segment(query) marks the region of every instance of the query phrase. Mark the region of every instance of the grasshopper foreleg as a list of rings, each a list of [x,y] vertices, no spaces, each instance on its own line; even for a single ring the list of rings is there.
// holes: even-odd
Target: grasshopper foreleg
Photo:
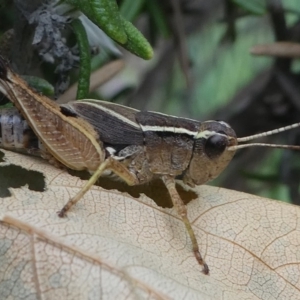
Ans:
[[[81,199],[84,195],[96,182],[105,170],[109,170],[108,169],[112,171],[121,178],[129,185],[134,185],[138,183],[138,181],[134,174],[130,173],[122,164],[110,157],[111,158],[108,158],[100,165],[96,171],[87,182],[81,190],[77,193],[75,197],[71,198],[58,213],[59,218],[60,217],[64,217],[67,211]]]

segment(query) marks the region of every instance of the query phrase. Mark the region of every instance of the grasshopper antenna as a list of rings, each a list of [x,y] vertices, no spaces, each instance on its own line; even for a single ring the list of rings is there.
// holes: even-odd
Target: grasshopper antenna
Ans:
[[[236,138],[238,143],[250,141],[254,139],[268,136],[272,135],[300,127],[300,122],[294,124],[276,129],[269,131],[249,136],[240,138]],[[228,147],[229,152],[230,151],[236,151],[236,150],[244,148],[257,146],[262,147],[266,147],[277,148],[295,150],[300,150],[300,146],[288,145],[273,144],[261,143],[249,143],[251,144],[247,144],[232,146]]]

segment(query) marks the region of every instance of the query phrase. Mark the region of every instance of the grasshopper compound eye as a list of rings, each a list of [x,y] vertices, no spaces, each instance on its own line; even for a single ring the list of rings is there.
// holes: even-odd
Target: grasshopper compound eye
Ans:
[[[223,153],[226,148],[226,147],[228,144],[228,138],[224,135],[215,134],[207,139],[207,140],[204,147],[204,151],[207,156],[212,159],[219,156]]]
[[[212,160],[217,159],[223,154],[226,149],[232,146],[237,144],[236,135],[233,129],[226,123],[222,121],[216,121],[210,120],[212,121],[206,121],[202,123],[199,131],[195,138],[201,143],[203,144],[203,150],[207,157]]]

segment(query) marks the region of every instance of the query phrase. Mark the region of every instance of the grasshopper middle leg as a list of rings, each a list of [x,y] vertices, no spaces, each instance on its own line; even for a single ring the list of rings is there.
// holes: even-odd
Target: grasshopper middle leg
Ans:
[[[192,227],[190,222],[187,216],[187,210],[185,205],[179,195],[176,189],[175,182],[174,178],[166,175],[162,177],[162,178],[168,190],[172,200],[173,204],[182,220],[186,228],[191,240],[192,244],[193,250],[195,257],[199,264],[203,266],[203,268],[202,272],[207,275],[209,274],[209,270],[208,266],[205,262],[200,253],[198,243]]]

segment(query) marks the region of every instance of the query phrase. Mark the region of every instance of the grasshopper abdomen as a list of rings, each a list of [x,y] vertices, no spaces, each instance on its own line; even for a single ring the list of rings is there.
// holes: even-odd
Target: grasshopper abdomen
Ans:
[[[0,147],[6,149],[13,150],[18,152],[27,153],[33,155],[41,156],[41,150],[42,146],[39,140],[34,133],[24,118],[20,114],[16,108],[5,108],[0,110]]]

